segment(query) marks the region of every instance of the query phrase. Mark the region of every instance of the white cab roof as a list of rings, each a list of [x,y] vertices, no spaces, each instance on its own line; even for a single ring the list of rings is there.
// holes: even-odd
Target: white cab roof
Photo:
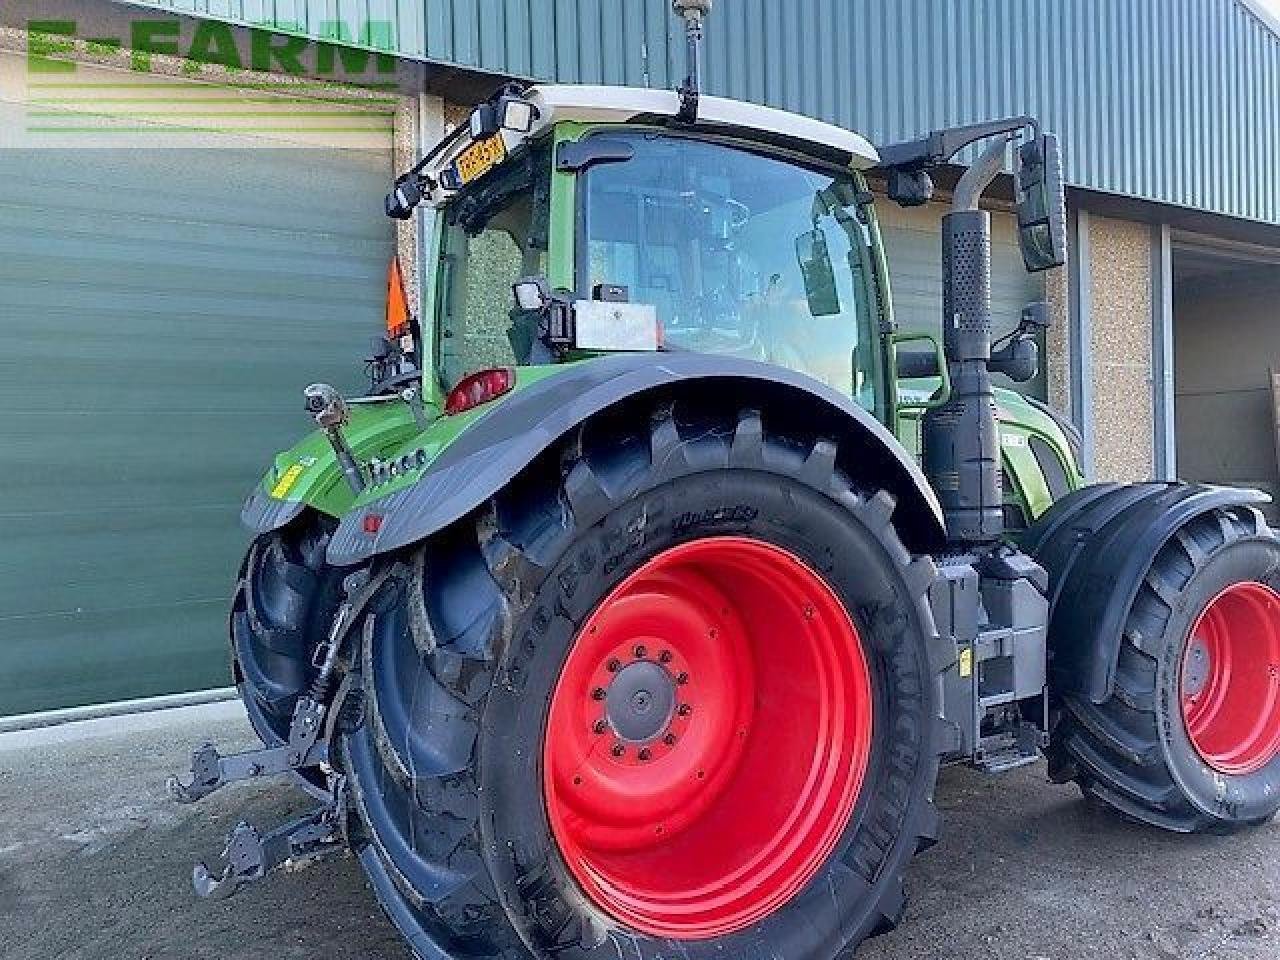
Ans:
[[[875,146],[862,136],[838,126],[786,111],[732,99],[703,95],[699,97],[698,118],[700,122],[734,128],[763,140],[775,139],[823,148],[848,155],[850,167],[867,170],[880,162]],[[625,122],[641,116],[675,117],[679,109],[679,95],[673,90],[595,85],[538,85],[525,95],[539,107],[538,128],[563,120],[590,122]]]

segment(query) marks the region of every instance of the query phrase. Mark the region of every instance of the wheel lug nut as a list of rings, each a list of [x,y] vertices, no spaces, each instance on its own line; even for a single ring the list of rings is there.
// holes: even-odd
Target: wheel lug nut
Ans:
[[[647,648],[643,645],[636,645],[633,650],[634,656],[638,659],[644,659],[647,655]]]
[[[622,664],[618,659],[614,658],[608,661],[607,668],[610,672],[616,672],[621,669]]]
[[[674,746],[677,741],[677,736],[673,733],[668,733],[664,738],[664,743],[668,746]]]
[[[596,721],[592,728],[596,735],[603,735],[607,730],[607,722],[603,719],[601,719]]]
[[[659,656],[659,661],[664,664],[672,662],[673,657],[672,653],[668,650],[663,650]]]
[[[676,678],[676,683],[682,685],[687,684],[689,680],[689,676],[687,672],[680,672]]]
[[[678,708],[677,712],[679,716],[686,717],[692,713],[692,707],[688,704],[681,704]]]
[[[651,759],[651,751],[647,748],[642,748],[638,753],[638,759],[641,761],[647,761]]]
[[[604,688],[597,687],[592,691],[591,696],[594,701],[601,701],[606,698],[607,694]]]
[[[625,754],[625,747],[621,744],[616,744],[612,747],[611,752],[612,756],[619,758]]]

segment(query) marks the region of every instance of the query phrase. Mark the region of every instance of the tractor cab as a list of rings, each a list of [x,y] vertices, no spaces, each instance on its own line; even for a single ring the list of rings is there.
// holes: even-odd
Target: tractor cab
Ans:
[[[420,201],[438,210],[433,298],[436,353],[424,362],[443,391],[483,368],[551,363],[618,351],[694,351],[769,362],[809,375],[875,409],[885,398],[877,345],[888,289],[870,195],[861,171],[877,164],[877,152],[864,138],[841,128],[785,112],[716,97],[701,97],[697,127],[679,122],[681,102],[677,92],[627,88],[543,86],[503,89],[436,147],[388,196],[388,214],[406,218]]]
[[[397,181],[386,202],[387,215],[406,220],[420,204],[436,212],[425,343],[420,359],[428,397],[471,390],[476,376],[514,384],[514,375],[487,372],[558,363],[616,352],[685,351],[739,357],[791,369],[841,391],[912,442],[925,410],[949,388],[940,338],[895,337],[887,266],[865,170],[879,167],[887,176],[889,199],[909,207],[933,195],[928,171],[971,142],[997,137],[982,176],[994,176],[1011,135],[1024,135],[1018,155],[1021,239],[1028,270],[1046,269],[1061,262],[1061,227],[1053,223],[1061,190],[1055,142],[1025,117],[946,130],[880,151],[862,136],[833,124],[742,101],[677,91],[597,86],[503,86]],[[1021,381],[1035,375],[1043,310],[1031,309],[1028,320],[991,357],[991,368]]]

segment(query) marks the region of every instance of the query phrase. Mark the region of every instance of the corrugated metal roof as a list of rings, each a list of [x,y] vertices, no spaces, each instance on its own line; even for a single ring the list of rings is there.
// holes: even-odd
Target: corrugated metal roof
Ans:
[[[710,22],[707,78],[711,91],[801,112],[853,128],[879,143],[904,138],[928,128],[1031,111],[1063,138],[1070,183],[1083,187],[1280,225],[1280,37],[1238,0],[720,0]],[[391,47],[406,57],[444,61],[477,69],[560,81],[672,86],[683,75],[683,36],[666,0],[152,0],[151,6],[227,20],[301,30],[313,36],[333,36],[331,24],[340,19],[354,37],[368,20],[383,25]]]

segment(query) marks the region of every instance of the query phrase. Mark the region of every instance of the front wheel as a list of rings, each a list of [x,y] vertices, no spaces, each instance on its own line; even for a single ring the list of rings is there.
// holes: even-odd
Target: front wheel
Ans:
[[[1253,508],[1216,509],[1186,524],[1157,554],[1129,612],[1121,642],[1113,694],[1101,705],[1077,696],[1066,696],[1050,749],[1050,774],[1058,781],[1076,780],[1084,791],[1134,819],[1180,832],[1226,831],[1267,821],[1280,809],[1280,542]]]
[[[835,467],[836,448],[823,439],[768,435],[750,412],[721,424],[662,418],[575,445],[563,471],[534,472],[500,495],[476,521],[452,529],[399,561],[364,631],[364,721],[342,741],[360,821],[356,849],[391,917],[423,956],[528,958],[766,958],[826,960],[897,921],[903,905],[902,872],[911,855],[936,835],[936,670],[945,665],[926,601],[933,564],[911,558],[894,533],[890,496],[855,492]]]

